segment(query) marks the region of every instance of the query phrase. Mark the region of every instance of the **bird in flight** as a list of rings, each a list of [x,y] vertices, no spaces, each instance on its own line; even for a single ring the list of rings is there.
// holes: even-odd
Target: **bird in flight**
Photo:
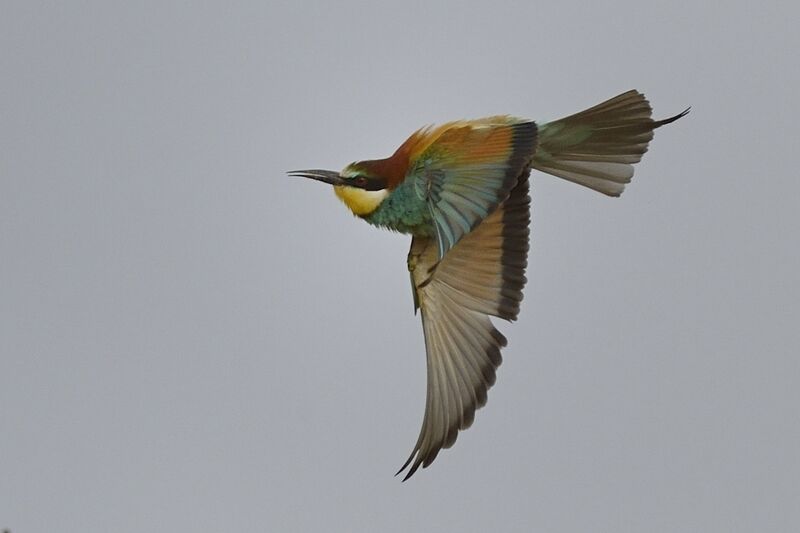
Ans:
[[[411,247],[407,259],[415,311],[420,311],[427,355],[427,395],[422,426],[413,451],[398,473],[407,469],[404,480],[432,463],[441,449],[452,447],[460,430],[467,429],[473,422],[475,411],[486,403],[488,389],[493,385],[506,339],[493,325],[490,316],[512,321],[518,317],[526,279],[530,216],[529,176],[532,168],[562,178],[610,196],[619,196],[634,174],[633,164],[641,161],[656,128],[674,122],[688,113],[688,109],[670,118],[654,121],[650,104],[642,94],[633,89],[579,113],[546,124],[509,116],[457,121],[417,130],[389,158],[354,162],[339,172],[324,170],[298,170],[288,174],[332,184],[335,193],[356,216],[373,225],[412,235]]]

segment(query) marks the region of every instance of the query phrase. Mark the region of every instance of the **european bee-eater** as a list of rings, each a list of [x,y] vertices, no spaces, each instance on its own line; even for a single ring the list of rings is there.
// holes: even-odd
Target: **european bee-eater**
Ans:
[[[453,446],[459,431],[471,426],[476,410],[484,405],[501,361],[500,351],[507,339],[493,326],[490,316],[512,321],[517,318],[522,300],[529,245],[530,202],[528,177],[533,168],[612,196],[619,196],[634,175],[633,165],[641,160],[655,129],[683,117],[690,109],[665,120],[652,121],[650,103],[637,91],[631,90],[582,112],[551,122],[537,125],[534,121],[502,115],[418,129],[389,158],[354,162],[339,172],[324,170],[291,171],[289,175],[309,178],[333,185],[335,193],[355,215],[373,225],[412,235],[408,260],[415,310],[420,310],[427,354],[427,399],[421,431],[411,454],[397,474],[410,467],[403,480],[431,464],[441,449]]]

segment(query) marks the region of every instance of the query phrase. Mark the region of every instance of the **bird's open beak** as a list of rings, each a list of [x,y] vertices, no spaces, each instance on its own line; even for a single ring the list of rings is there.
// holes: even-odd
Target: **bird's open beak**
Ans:
[[[333,185],[341,185],[345,183],[344,179],[336,172],[327,170],[313,169],[311,170],[297,170],[288,172],[288,175],[294,177],[304,177],[319,181]]]

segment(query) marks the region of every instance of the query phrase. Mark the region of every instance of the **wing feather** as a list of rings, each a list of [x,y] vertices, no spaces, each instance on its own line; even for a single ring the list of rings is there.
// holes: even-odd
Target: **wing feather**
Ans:
[[[508,117],[493,117],[482,120],[451,123],[435,130],[435,139],[414,159],[415,164],[408,177],[414,181],[418,196],[427,202],[436,231],[439,259],[507,199],[518,178],[530,163],[536,150],[537,127],[534,122]]]
[[[500,350],[506,343],[506,338],[493,326],[490,316],[511,320],[516,319],[525,283],[530,220],[527,169],[519,179],[506,201],[476,227],[465,235],[440,259],[436,239],[415,237],[409,255],[409,263],[415,294],[421,313],[427,355],[428,383],[425,414],[418,439],[410,456],[398,473],[408,469],[405,479],[431,464],[441,450],[453,446],[460,430],[468,428],[474,421],[475,411],[486,403],[487,391],[495,382],[496,370],[502,361]]]

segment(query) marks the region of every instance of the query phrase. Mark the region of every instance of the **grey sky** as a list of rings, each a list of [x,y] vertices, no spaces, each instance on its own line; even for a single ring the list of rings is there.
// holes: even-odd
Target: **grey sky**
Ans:
[[[359,3],[66,2],[48,5],[3,1],[0,29],[0,508],[0,526],[14,533],[184,531],[313,531],[782,532],[800,529],[800,429],[798,425],[800,258],[798,243],[798,13],[793,3],[620,2],[595,6],[587,2]],[[659,118],[693,106],[690,116],[660,130],[622,199],[611,199],[549,176],[534,176],[530,279],[520,321],[500,326],[510,341],[487,405],[453,447],[404,485],[392,476],[414,445],[423,412],[426,368],[421,328],[413,308],[405,262],[409,238],[374,229],[353,218],[325,185],[285,177],[290,168],[341,168],[352,160],[388,156],[413,130],[428,123],[506,113],[547,120],[581,110],[632,87],[647,93]]]

